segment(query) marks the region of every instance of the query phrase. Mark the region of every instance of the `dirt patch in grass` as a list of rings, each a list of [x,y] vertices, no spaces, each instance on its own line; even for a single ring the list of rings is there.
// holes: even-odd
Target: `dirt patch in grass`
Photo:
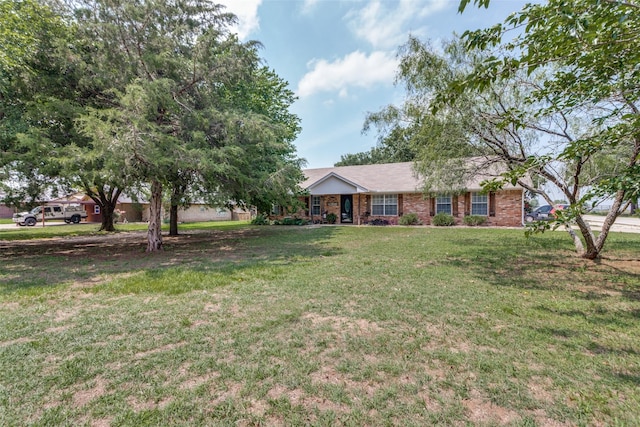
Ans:
[[[106,393],[107,386],[107,382],[101,377],[97,377],[92,383],[91,385],[86,388],[76,391],[73,395],[72,401],[75,406],[83,406],[87,404],[93,400],[98,398],[102,396]]]
[[[3,347],[8,347],[13,345],[18,344],[28,343],[34,341],[33,339],[26,337],[23,337],[12,340],[4,341],[0,342],[0,348]]]
[[[143,352],[136,353],[134,356],[135,358],[140,359],[148,356],[151,355],[163,352],[165,352],[178,348],[186,344],[185,342],[180,342],[182,343],[176,343],[168,344],[164,346],[153,349]]]
[[[142,400],[135,396],[129,396],[126,402],[130,405],[134,412],[138,412],[146,410],[163,409],[173,401],[173,397],[166,397],[158,401],[150,399],[151,400]]]
[[[474,396],[468,399],[467,399],[462,402],[468,414],[468,420],[473,424],[491,424],[507,425],[512,424],[520,420],[520,415],[516,412],[497,405],[478,396]]]
[[[302,317],[308,320],[315,325],[322,324],[330,326],[334,330],[346,331],[352,333],[356,333],[359,335],[371,335],[382,331],[384,329],[376,323],[365,319],[354,319],[346,317],[332,316],[322,316],[316,313],[307,313]]]

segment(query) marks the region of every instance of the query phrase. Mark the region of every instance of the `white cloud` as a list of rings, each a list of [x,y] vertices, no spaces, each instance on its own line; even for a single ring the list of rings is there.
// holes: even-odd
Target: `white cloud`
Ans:
[[[307,65],[312,69],[302,77],[298,84],[297,94],[301,97],[306,97],[322,91],[337,91],[341,97],[347,96],[349,87],[369,88],[379,83],[388,84],[393,82],[397,68],[398,62],[394,55],[387,52],[377,51],[368,55],[358,51],[349,54],[343,58],[332,62],[324,60],[313,60]]]
[[[262,0],[217,0],[217,3],[224,4],[226,7],[226,11],[233,13],[238,17],[239,22],[237,26],[232,30],[238,34],[238,35],[241,40],[247,39],[251,33],[258,30],[260,26],[260,23],[258,15],[258,8],[262,2]]]
[[[376,0],[372,0],[364,7],[358,10],[352,10],[345,17],[351,31],[358,37],[368,42],[375,48],[394,48],[406,41],[409,32],[418,36],[423,35],[427,31],[422,25],[412,29],[413,24],[421,21],[426,17],[451,6],[452,2],[448,0],[402,0],[395,2]]]
[[[315,8],[316,5],[318,4],[319,0],[304,0],[304,2],[301,10],[303,15],[304,14],[308,14],[312,12]]]

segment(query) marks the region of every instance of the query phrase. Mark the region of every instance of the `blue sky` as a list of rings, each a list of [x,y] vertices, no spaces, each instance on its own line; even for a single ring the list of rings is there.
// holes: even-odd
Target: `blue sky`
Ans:
[[[267,65],[286,81],[299,98],[290,110],[301,119],[302,130],[295,142],[298,156],[306,159],[308,168],[328,167],[339,161],[341,155],[368,150],[377,144],[377,136],[373,131],[363,136],[361,130],[367,113],[378,111],[387,105],[402,102],[403,88],[394,86],[397,62],[396,54],[399,46],[406,42],[410,34],[438,45],[440,40],[451,38],[454,32],[460,34],[469,29],[484,28],[501,21],[512,12],[520,10],[525,2],[516,0],[493,0],[488,10],[470,7],[462,14],[457,13],[459,0],[218,0],[239,17],[240,22],[235,30],[242,40],[258,40],[265,46],[260,53]]]

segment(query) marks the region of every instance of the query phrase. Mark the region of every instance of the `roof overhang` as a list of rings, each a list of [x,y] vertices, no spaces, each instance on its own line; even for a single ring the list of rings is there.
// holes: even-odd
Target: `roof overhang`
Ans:
[[[342,194],[367,193],[369,190],[360,185],[345,178],[334,172],[331,172],[308,186],[307,189],[311,195]]]

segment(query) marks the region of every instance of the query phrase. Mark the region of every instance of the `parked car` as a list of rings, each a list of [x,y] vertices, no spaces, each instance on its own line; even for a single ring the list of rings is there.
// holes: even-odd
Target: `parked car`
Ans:
[[[525,215],[525,221],[528,223],[536,221],[540,221],[551,220],[555,218],[555,213],[560,210],[566,209],[571,205],[565,204],[559,204],[555,205],[543,205],[537,208],[530,213]]]
[[[556,206],[555,204],[550,213],[550,214],[555,216],[556,211],[567,209],[571,206],[567,204],[557,204]]]
[[[80,223],[82,219],[87,218],[87,214],[81,205],[71,205],[51,204],[53,205],[37,206],[29,212],[23,212],[14,214],[12,219],[17,225],[24,226],[33,226],[42,219],[47,220],[63,220],[67,223]]]

